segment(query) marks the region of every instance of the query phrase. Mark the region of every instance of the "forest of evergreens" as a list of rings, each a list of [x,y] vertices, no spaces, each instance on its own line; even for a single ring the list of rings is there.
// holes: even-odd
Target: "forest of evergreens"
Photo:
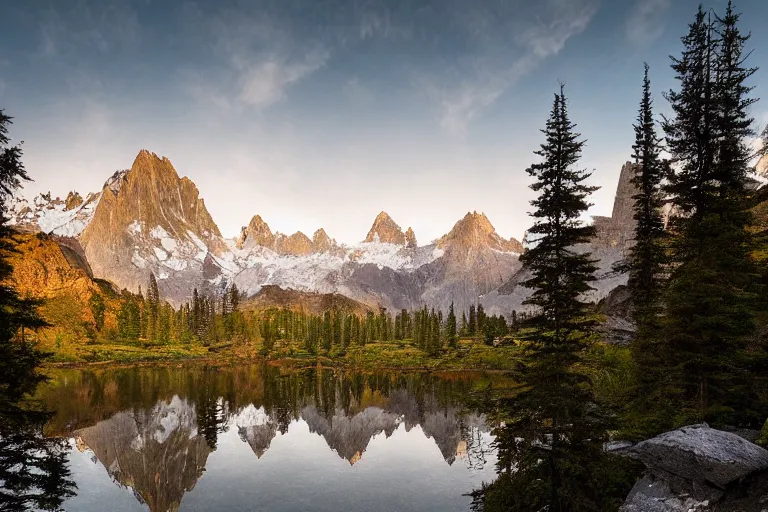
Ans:
[[[596,340],[594,319],[582,298],[597,270],[590,254],[573,250],[593,236],[593,227],[579,221],[595,188],[586,183],[590,175],[578,166],[584,142],[570,118],[562,85],[546,124],[538,162],[527,169],[538,197],[532,203],[536,220],[529,232],[532,247],[521,258],[533,275],[522,284],[534,292],[526,302],[537,312],[525,322],[518,336],[527,342],[525,364],[515,373],[521,385],[518,394],[495,401],[499,480],[474,493],[476,510],[514,510],[616,510],[635,481],[631,462],[603,450],[610,431],[621,438],[643,439],[683,425],[705,422],[715,426],[760,429],[768,416],[768,341],[764,332],[767,308],[766,265],[758,256],[764,238],[751,213],[759,195],[748,177],[756,156],[752,143],[757,135],[749,109],[757,100],[748,81],[756,70],[747,66],[749,35],[740,32],[738,15],[730,1],[723,12],[705,11],[701,5],[683,40],[683,55],[671,59],[678,87],[664,94],[673,114],[662,117],[663,138],[658,135],[647,64],[645,68],[633,147],[635,164],[635,244],[618,270],[628,272],[633,319],[638,329],[631,344],[630,377],[621,401],[601,404],[584,357]]]
[[[393,315],[382,307],[376,314],[371,310],[364,315],[335,308],[316,314],[284,308],[271,308],[256,311],[241,307],[243,299],[235,284],[228,288],[219,299],[193,291],[191,301],[176,309],[161,299],[154,274],[150,274],[146,297],[139,291],[138,295],[122,290],[116,330],[102,332],[97,320],[97,334],[108,340],[132,343],[165,344],[182,344],[197,343],[207,346],[224,342],[260,344],[262,353],[268,355],[279,342],[295,343],[310,354],[344,353],[351,345],[361,346],[375,342],[405,341],[433,356],[437,355],[444,349],[456,348],[459,338],[481,339],[488,344],[501,342],[515,327],[518,315],[514,314],[511,326],[503,316],[486,314],[481,304],[473,305],[458,318],[452,304],[446,313],[425,307],[415,311],[401,310]],[[90,306],[96,318],[103,314],[103,299],[95,294]]]
[[[519,365],[507,369],[519,385],[512,394],[483,396],[495,429],[499,479],[474,493],[474,507],[486,511],[505,510],[600,511],[617,509],[636,478],[636,466],[603,450],[610,437],[639,440],[685,424],[706,422],[714,426],[763,429],[762,442],[768,441],[768,271],[764,257],[768,241],[752,213],[762,195],[750,180],[757,127],[750,113],[757,99],[750,83],[748,36],[739,29],[739,16],[730,2],[720,13],[699,8],[682,39],[682,53],[671,60],[676,86],[663,95],[672,112],[658,119],[655,113],[650,69],[645,67],[632,147],[636,167],[635,244],[617,270],[627,273],[636,333],[630,344],[626,386],[610,398],[596,389],[594,347],[600,340],[594,306],[583,299],[596,278],[596,261],[589,252],[579,251],[594,235],[594,228],[581,220],[591,204],[590,173],[579,167],[584,141],[569,113],[570,100],[563,85],[554,97],[535,162],[527,170],[537,197],[532,201],[534,224],[528,232],[528,248],[521,258],[530,275],[521,285],[532,290],[524,304],[532,312],[509,323],[501,316],[488,316],[479,305],[459,314],[453,310],[379,311],[361,315],[334,309],[318,315],[285,309],[248,310],[235,286],[217,299],[194,291],[192,302],[175,309],[161,298],[155,277],[151,275],[145,294],[119,293],[116,328],[105,326],[106,298],[96,295],[88,303],[96,323],[93,337],[128,343],[218,345],[222,343],[258,343],[263,356],[285,342],[312,354],[334,355],[372,342],[403,340],[433,357],[455,348],[462,337],[476,338],[490,345],[507,340],[520,344]],[[9,284],[0,284],[0,360],[6,364],[0,375],[0,478],[5,484],[0,497],[18,507],[57,508],[73,490],[60,448],[41,434],[48,415],[27,400],[44,378],[39,369],[48,355],[20,332],[47,326],[38,312],[41,302],[21,297]],[[11,119],[0,112],[0,206],[27,178],[19,146],[9,146],[8,129]],[[0,283],[7,283],[14,236],[3,210],[0,225]]]

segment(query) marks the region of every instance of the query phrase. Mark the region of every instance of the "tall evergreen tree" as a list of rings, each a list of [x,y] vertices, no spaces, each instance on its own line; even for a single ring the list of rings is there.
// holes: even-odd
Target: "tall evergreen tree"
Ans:
[[[634,125],[635,139],[633,146],[636,173],[631,180],[639,192],[634,196],[635,244],[630,250],[629,263],[630,267],[628,285],[632,295],[635,321],[641,323],[658,314],[659,299],[664,268],[665,257],[663,241],[665,237],[664,225],[662,217],[663,198],[661,188],[662,181],[667,173],[667,163],[661,159],[661,141],[656,132],[650,86],[649,67],[645,64],[641,101],[636,124]]]
[[[44,435],[43,428],[50,415],[34,407],[26,400],[45,379],[39,369],[47,354],[39,350],[24,331],[48,325],[38,312],[39,301],[21,297],[9,283],[13,270],[9,260],[10,254],[16,251],[15,233],[8,223],[7,201],[23,183],[30,180],[23,165],[20,145],[11,146],[8,129],[13,120],[0,109],[0,359],[2,366],[0,373],[0,481],[4,482],[0,489],[0,509],[7,510],[45,509],[58,511],[66,497],[74,495],[75,484],[71,481],[66,459],[66,444]]]
[[[23,154],[19,145],[11,146],[7,130],[13,120],[0,109],[0,359],[3,363],[4,368],[0,375],[0,413],[14,408],[16,403],[36,388],[37,384],[45,378],[37,371],[46,355],[35,347],[26,337],[21,335],[25,329],[33,329],[47,325],[38,312],[39,301],[23,298],[8,284],[13,270],[8,260],[9,255],[15,251],[14,233],[8,222],[6,205],[8,200],[24,181],[30,181],[21,158]]]
[[[450,347],[455,347],[457,342],[457,321],[454,309],[454,304],[455,303],[451,302],[448,313],[446,323],[446,330],[445,332],[446,338]]]
[[[468,325],[468,333],[470,336],[474,335],[477,331],[477,318],[475,306],[473,303],[469,308]]]
[[[677,74],[680,89],[667,93],[675,116],[664,121],[668,148],[677,166],[670,190],[681,214],[673,219],[672,269],[666,302],[667,306],[663,337],[668,341],[676,393],[672,394],[673,405],[682,412],[680,421],[744,422],[751,406],[740,398],[752,377],[747,370],[744,350],[747,339],[754,331],[754,288],[757,272],[750,258],[752,238],[746,227],[751,224],[746,183],[750,151],[747,143],[753,134],[748,108],[755,100],[749,97],[751,89],[745,83],[755,70],[745,67],[744,45],[749,38],[738,30],[738,17],[729,1],[725,17],[713,20],[700,8],[687,36],[683,38],[684,50],[681,59],[673,59],[672,67]]]
[[[150,341],[154,341],[157,336],[159,314],[160,302],[160,296],[156,278],[153,272],[150,272],[147,290],[146,306],[145,311],[147,322],[146,333],[147,337]]]
[[[589,381],[577,368],[582,351],[591,341],[594,322],[590,319],[588,305],[579,298],[591,289],[589,282],[594,280],[596,268],[590,255],[573,250],[575,246],[588,242],[594,233],[594,227],[582,225],[580,218],[590,205],[587,197],[597,188],[584,184],[591,174],[577,168],[584,143],[568,116],[566,99],[562,86],[555,98],[549,119],[543,131],[546,141],[536,153],[542,159],[526,171],[537,181],[530,187],[539,194],[533,202],[535,223],[529,231],[533,246],[520,257],[532,276],[521,284],[534,290],[525,304],[535,308],[522,339],[527,340],[527,352],[523,369],[518,377],[522,385],[518,394],[504,404],[503,426],[497,429],[500,477],[496,485],[482,493],[485,511],[496,510],[605,510],[609,508],[605,495],[606,457],[602,448],[606,430],[597,412]]]
[[[632,147],[635,166],[632,181],[638,192],[634,195],[635,244],[630,248],[627,264],[629,271],[628,286],[633,302],[632,315],[637,327],[636,335],[632,343],[632,354],[635,362],[637,387],[633,390],[632,422],[639,432],[655,431],[671,412],[670,404],[659,391],[667,386],[660,386],[668,377],[665,367],[667,361],[663,339],[659,331],[660,314],[662,310],[661,299],[666,261],[665,242],[667,238],[661,211],[663,206],[662,181],[668,173],[668,163],[661,158],[661,141],[656,132],[649,76],[649,66],[645,64],[641,99],[636,122],[633,126],[635,133],[635,141]]]

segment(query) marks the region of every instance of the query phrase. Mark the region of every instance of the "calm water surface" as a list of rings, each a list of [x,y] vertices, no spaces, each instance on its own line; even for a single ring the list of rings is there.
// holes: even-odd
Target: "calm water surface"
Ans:
[[[40,397],[55,414],[45,433],[70,439],[69,462],[79,493],[63,505],[67,511],[265,510],[272,511],[312,510],[321,511],[468,511],[469,501],[463,494],[494,478],[495,456],[486,418],[468,405],[470,393],[488,384],[489,376],[480,374],[429,375],[393,373],[358,373],[317,369],[289,371],[261,365],[236,368],[201,367],[63,370],[55,372],[53,381],[41,388]]]

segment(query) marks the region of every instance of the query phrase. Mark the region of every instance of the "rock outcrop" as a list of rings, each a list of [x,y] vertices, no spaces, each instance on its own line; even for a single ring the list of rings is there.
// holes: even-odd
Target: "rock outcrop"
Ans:
[[[768,178],[768,153],[767,153],[761,157],[756,166],[756,173],[764,178]]]
[[[65,201],[65,211],[72,210],[78,207],[84,203],[83,199],[78,192],[70,191]]]
[[[640,168],[637,164],[626,162],[621,170],[611,217],[595,216],[593,222],[597,232],[594,244],[598,246],[613,247],[624,249],[631,245],[634,234],[635,221],[634,217],[634,201],[633,196],[637,194],[637,188],[631,181]]]
[[[251,220],[248,226],[242,228],[241,233],[235,244],[238,249],[252,249],[256,247],[263,247],[273,251],[280,255],[297,256],[304,256],[316,253],[328,252],[334,250],[337,246],[336,242],[328,236],[324,229],[320,228],[314,234],[311,240],[303,232],[299,231],[291,235],[286,235],[279,232],[273,233],[267,223],[257,214]]]
[[[226,252],[227,248],[194,183],[187,177],[180,178],[170,161],[143,149],[137,156],[130,170],[113,175],[104,185],[100,200],[91,221],[79,237],[95,276],[109,279],[120,287],[136,292],[140,286],[146,285],[150,271],[156,274],[162,295],[177,304],[189,297],[194,287],[204,288],[211,279],[203,279],[203,264],[209,252],[218,257]]]
[[[633,219],[633,199],[635,188],[631,181],[638,166],[628,161],[621,170],[611,217],[594,216],[593,221],[597,234],[590,243],[580,245],[573,249],[578,252],[589,252],[597,262],[596,280],[590,283],[594,289],[583,296],[586,301],[597,302],[604,298],[616,287],[627,284],[627,275],[614,270],[614,265],[626,258],[627,250],[632,246],[635,223]],[[530,296],[531,290],[519,284],[530,277],[528,270],[523,267],[500,286],[486,294],[481,301],[486,311],[490,314],[510,315],[511,311],[526,311],[528,307],[522,304]],[[530,244],[527,233],[523,241]]]
[[[378,242],[399,245],[405,245],[407,241],[406,236],[400,227],[386,212],[382,211],[377,216],[364,241],[366,243]]]
[[[256,311],[279,308],[319,315],[326,311],[334,309],[363,316],[374,311],[371,307],[342,295],[334,293],[324,293],[305,292],[289,289],[283,289],[274,285],[264,285],[258,293],[241,304],[241,309]]]
[[[651,472],[664,471],[694,481],[700,481],[722,488],[733,482],[750,474],[768,469],[768,451],[750,442],[735,434],[714,429],[705,424],[689,426],[665,433],[636,445],[629,452],[642,461]]]
[[[646,474],[633,488],[620,510],[624,512],[638,512],[659,511],[680,512],[714,510],[761,510],[768,501],[768,489],[764,488],[750,497],[744,493],[751,488],[754,479],[765,480],[768,469],[768,451],[735,434],[713,429],[704,423],[681,428],[642,442],[627,450],[627,454],[642,461],[647,469]],[[740,508],[733,508],[734,502],[741,502]]]
[[[406,231],[405,235],[406,239],[406,246],[410,249],[416,249],[418,246],[416,237],[415,233],[410,226]]]

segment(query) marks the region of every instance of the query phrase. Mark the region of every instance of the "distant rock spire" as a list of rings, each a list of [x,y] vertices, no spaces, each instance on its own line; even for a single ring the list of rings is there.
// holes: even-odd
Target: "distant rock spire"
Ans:
[[[386,212],[382,211],[377,216],[373,224],[364,241],[367,243],[374,242],[389,243],[399,245],[405,245],[407,240],[401,228]]]
[[[409,249],[414,249],[418,247],[417,242],[416,236],[412,228],[410,226],[405,233],[406,240],[406,244]]]

